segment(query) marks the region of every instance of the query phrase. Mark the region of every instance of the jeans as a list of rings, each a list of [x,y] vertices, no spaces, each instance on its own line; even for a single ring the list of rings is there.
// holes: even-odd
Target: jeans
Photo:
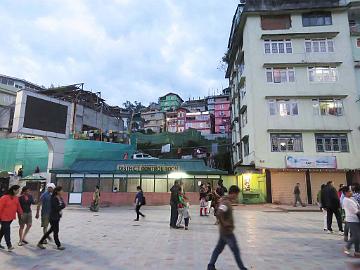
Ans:
[[[327,229],[330,231],[332,231],[332,221],[333,215],[334,213],[337,220],[339,231],[343,231],[342,224],[342,219],[340,211],[340,209],[332,209],[328,208],[327,211]]]
[[[187,228],[189,224],[189,218],[184,218],[185,226],[185,228]]]
[[[244,270],[248,269],[244,266],[240,256],[240,251],[234,234],[232,233],[228,235],[220,235],[220,237],[211,257],[211,259],[208,265],[208,269],[210,270],[215,269],[215,264],[217,260],[219,255],[221,254],[227,244],[233,253],[237,264],[239,268],[239,269]]]
[[[143,218],[144,216],[140,211],[140,209],[142,205],[136,205],[136,209],[135,209],[137,214],[137,218],[135,219],[139,220],[139,219],[140,214]]]
[[[44,240],[48,238],[51,233],[53,233],[54,237],[54,240],[58,248],[59,246],[60,248],[61,244],[58,237],[59,229],[59,224],[60,220],[51,220],[50,218],[50,228],[44,235],[39,242],[40,243],[42,244]]]
[[[11,242],[10,233],[11,233],[10,226],[12,222],[13,221],[1,221],[0,238],[0,244],[4,235],[5,239],[6,242],[8,248],[12,246]]]
[[[294,206],[298,205],[297,204],[298,201],[303,207],[305,205],[303,204],[301,199],[300,194],[294,194],[294,198],[295,196],[294,201]]]
[[[171,203],[171,212],[170,223],[170,227],[176,227],[176,225],[178,217],[178,211],[177,204]]]
[[[346,248],[349,249],[351,248],[352,244],[354,244],[355,250],[355,252],[359,252],[360,250],[360,223],[351,222],[347,222],[347,224],[351,232],[351,236],[346,245]]]

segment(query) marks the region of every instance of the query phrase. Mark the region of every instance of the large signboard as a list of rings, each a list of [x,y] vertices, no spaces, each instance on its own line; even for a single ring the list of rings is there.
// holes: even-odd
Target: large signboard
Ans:
[[[37,136],[51,137],[56,138],[65,139],[69,137],[70,114],[71,114],[70,103],[45,96],[40,94],[27,91],[19,91],[17,94],[14,118],[13,132],[15,132]]]
[[[337,167],[337,161],[335,156],[328,156],[310,157],[288,156],[286,156],[286,167],[289,168],[295,168],[299,169],[303,168],[312,169],[336,169]]]
[[[122,164],[117,166],[117,170],[123,172],[138,172],[136,173],[145,172],[149,172],[160,173],[177,171],[179,170],[179,166],[171,166],[163,165],[157,166],[159,165],[122,165]]]

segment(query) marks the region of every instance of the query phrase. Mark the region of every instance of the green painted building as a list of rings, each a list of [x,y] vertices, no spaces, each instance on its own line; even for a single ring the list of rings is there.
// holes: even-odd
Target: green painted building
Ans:
[[[177,94],[173,93],[169,93],[159,98],[159,102],[161,109],[161,111],[165,112],[168,111],[175,110],[180,107],[183,102],[182,98]]]

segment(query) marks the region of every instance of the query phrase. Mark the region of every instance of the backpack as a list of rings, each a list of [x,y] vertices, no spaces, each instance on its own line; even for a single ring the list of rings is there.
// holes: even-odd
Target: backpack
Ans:
[[[141,205],[146,205],[146,199],[144,195],[142,198],[142,201]]]

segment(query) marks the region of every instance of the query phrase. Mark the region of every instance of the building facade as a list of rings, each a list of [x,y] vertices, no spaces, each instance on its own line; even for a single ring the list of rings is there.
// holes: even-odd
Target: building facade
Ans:
[[[159,104],[161,108],[161,112],[162,110],[163,112],[175,110],[180,107],[183,102],[182,98],[178,95],[174,93],[169,93],[159,98]]]
[[[190,129],[190,128],[198,130],[202,135],[206,134],[210,134],[214,133],[214,116],[208,112],[187,112],[186,115],[185,126],[185,130]]]
[[[228,47],[227,59],[229,64],[226,74],[231,88],[233,164],[237,172],[264,175],[266,184],[268,202],[293,203],[293,187],[298,181],[301,185],[302,197],[306,203],[314,203],[321,184],[333,179],[336,185],[357,180],[352,176],[360,167],[360,136],[359,129],[360,107],[356,102],[358,98],[350,33],[348,23],[348,6],[342,1],[279,1],[249,0],[244,4],[240,4],[234,17]]]
[[[156,133],[160,133],[165,131],[166,125],[165,113],[161,111],[159,111],[155,109],[156,110],[150,110],[142,112],[141,113],[141,117],[144,121],[144,127],[145,131],[149,129]]]
[[[182,108],[186,108],[189,112],[203,112],[207,111],[207,104],[206,99],[195,99],[191,100],[189,99],[188,101],[184,102],[181,106]]]
[[[215,105],[214,111],[215,123],[215,133],[218,134],[229,134],[230,130],[231,122],[231,108],[230,97],[227,95],[222,95],[214,97]]]

